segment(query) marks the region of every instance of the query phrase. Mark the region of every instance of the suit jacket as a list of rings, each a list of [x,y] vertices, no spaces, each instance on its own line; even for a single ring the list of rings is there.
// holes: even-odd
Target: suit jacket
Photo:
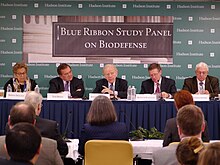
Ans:
[[[12,88],[12,92],[16,91],[15,90],[13,84],[13,78],[10,78],[6,83],[4,86],[4,92],[5,90],[4,95],[4,97],[6,97],[7,89],[8,84],[10,84]],[[30,87],[31,91],[34,91],[35,86],[36,88],[37,83],[34,81],[36,80],[30,79],[31,85],[31,89]],[[23,89],[20,90],[23,92]]]
[[[58,129],[59,126],[57,122],[52,120],[45,119],[38,116],[36,118],[36,123],[35,125],[39,130],[42,136],[43,137],[44,137],[56,140],[57,142],[57,148],[60,154],[60,155],[64,156],[68,154],[68,147],[66,143],[62,138]]]
[[[116,78],[115,87],[115,91],[118,91],[118,97],[122,99],[127,98],[127,87],[128,89],[127,81],[120,78]],[[108,87],[108,81],[105,79],[101,79],[96,81],[96,86],[94,90],[93,89],[93,93],[101,93],[101,92],[103,89],[102,85],[103,87],[103,85],[107,87]]]
[[[170,143],[175,142],[179,142],[180,140],[178,133],[177,123],[176,122],[176,118],[172,118],[167,120],[166,125],[164,130],[164,134],[163,145],[164,147],[169,145]],[[208,142],[210,141],[209,137],[208,126],[206,120],[205,123],[205,129],[203,133],[202,134],[202,141],[204,142]]]
[[[70,92],[72,97],[75,98],[82,98],[84,94],[85,90],[84,87],[84,83],[82,79],[79,79],[75,77],[73,77],[73,78],[70,82]],[[58,77],[51,79],[49,82],[49,88],[48,92],[51,93],[57,93],[62,92],[64,91],[64,87],[63,80],[59,77]],[[77,90],[82,89],[79,91]]]
[[[161,92],[165,92],[171,94],[173,96],[176,92],[177,90],[175,85],[175,81],[172,79],[167,78],[162,76],[161,84],[160,86]],[[141,90],[140,93],[143,94],[153,94],[155,92],[154,89],[154,81],[153,83],[152,79],[148,79],[144,81],[143,81],[141,86]]]
[[[89,140],[95,140],[93,139],[100,140],[128,140],[129,138],[129,133],[126,127],[125,123],[115,122],[110,124],[102,126],[97,126],[88,124],[84,124],[84,126],[81,131],[81,136],[79,139],[79,153],[82,155],[84,155],[84,147],[85,143]]]
[[[157,149],[154,153],[153,151],[153,156],[152,165],[178,165],[178,162],[176,156],[176,149],[178,145],[178,143],[173,143],[168,146],[158,150]]]
[[[3,165],[34,165],[30,162],[22,162],[14,161],[10,159],[10,160],[0,158],[0,164]]]
[[[10,159],[11,160],[3,159],[0,158],[0,164],[3,165],[34,165],[30,162],[22,162],[14,161]]]
[[[57,149],[57,142],[51,139],[46,138],[42,138],[42,146],[39,157],[36,163],[36,165],[63,165],[63,162],[61,158]],[[0,157],[7,158],[8,158],[8,156],[4,148],[5,140],[5,136],[0,136]]]
[[[218,78],[211,76],[208,75],[206,78],[205,83],[205,90],[208,90],[210,94],[210,97],[213,97],[218,96],[219,92],[219,82]],[[185,79],[184,82],[184,84],[182,89],[186,90],[193,94],[194,94],[199,91],[198,90],[197,79],[195,75],[194,77]]]

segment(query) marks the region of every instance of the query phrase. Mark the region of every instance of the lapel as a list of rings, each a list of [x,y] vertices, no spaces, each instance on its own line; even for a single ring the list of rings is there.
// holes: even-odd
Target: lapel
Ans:
[[[161,86],[160,91],[162,92],[163,91],[167,91],[165,89],[166,85],[166,81],[164,77],[162,75],[161,78]]]
[[[115,87],[115,91],[118,91],[120,84],[118,78],[116,76]]]
[[[105,78],[103,84],[103,85],[107,87],[108,89],[108,82]],[[101,88],[103,88],[102,86]]]
[[[198,90],[197,79],[195,75],[193,78],[192,86],[192,90],[194,89],[196,91],[192,91],[193,95],[194,93],[198,92]]]
[[[59,76],[58,83],[60,86],[60,90],[63,91],[64,91],[64,86],[63,81]]]
[[[209,79],[208,74],[205,81],[205,89],[209,91],[211,91],[210,86],[211,85],[210,82],[210,77]]]
[[[150,85],[149,89],[150,91],[148,92],[153,94],[155,92],[154,89],[154,83],[152,79],[150,79],[151,81],[150,80]],[[147,88],[148,88],[148,87],[147,86]]]

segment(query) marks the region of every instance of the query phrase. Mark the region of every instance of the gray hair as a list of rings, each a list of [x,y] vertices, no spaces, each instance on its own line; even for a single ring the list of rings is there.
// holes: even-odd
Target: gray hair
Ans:
[[[195,70],[197,70],[199,68],[206,68],[208,72],[209,70],[208,65],[206,63],[202,62],[201,62],[197,64]]]
[[[39,104],[43,103],[42,102],[43,97],[42,96],[41,94],[34,91],[30,91],[29,93],[28,91],[25,97],[24,102],[31,104],[35,109],[37,109]]]

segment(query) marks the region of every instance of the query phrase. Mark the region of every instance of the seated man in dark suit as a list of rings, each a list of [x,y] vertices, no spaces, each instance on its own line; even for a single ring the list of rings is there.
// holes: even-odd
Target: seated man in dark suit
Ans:
[[[184,80],[184,84],[182,89],[187,90],[191,93],[194,94],[209,94],[211,99],[217,96],[218,96],[219,92],[219,82],[218,78],[211,76],[208,75],[208,73],[209,69],[207,64],[203,62],[201,62],[197,64],[195,70],[196,76],[192,77],[193,78],[188,78]]]
[[[32,91],[27,93],[24,101],[27,103],[31,104],[35,108],[36,118],[36,126],[40,131],[42,136],[45,137],[56,140],[57,142],[57,147],[59,152],[61,156],[64,156],[68,154],[68,147],[66,143],[62,138],[59,132],[58,128],[59,126],[57,122],[55,121],[42,118],[39,116],[41,112],[42,102],[42,96],[41,94],[34,91]]]
[[[41,147],[41,136],[39,131],[35,126],[34,128],[33,124],[22,122],[24,123],[19,123],[14,125],[12,129],[9,130],[5,138],[6,149],[8,154],[11,158],[9,160],[5,159],[0,159],[0,164],[3,165],[28,165],[35,164],[39,156],[40,151]]]
[[[34,125],[36,122],[36,117],[35,110],[33,106],[27,103],[23,102],[18,102],[12,107],[8,118],[8,128],[11,129],[15,124],[23,122],[26,122]],[[39,155],[39,157],[36,163],[36,165],[63,165],[63,162],[59,153],[57,149],[57,143],[55,140],[43,137],[42,138],[42,146],[41,151]],[[5,140],[5,136],[0,136],[0,157],[10,159],[6,152],[5,151],[3,145],[4,147]]]
[[[164,130],[164,134],[163,145],[164,147],[169,145],[170,143],[174,142],[178,142],[180,141],[180,137],[179,137],[177,125],[176,120],[176,118],[171,118],[167,120],[166,125]],[[182,107],[189,104],[195,104],[192,97],[191,93],[185,90],[181,90],[177,92],[176,92],[174,96],[174,103],[176,107],[177,111]],[[209,142],[209,135],[207,122],[205,120],[205,129],[203,133],[202,131],[202,138],[203,142]]]
[[[127,98],[127,90],[128,86],[127,85],[127,81],[117,77],[118,73],[118,71],[116,67],[112,64],[106,64],[103,69],[103,74],[105,78],[100,80],[96,81],[96,86],[94,90],[93,89],[93,93],[108,93],[108,94],[116,96],[122,99]]]
[[[141,89],[140,93],[142,94],[146,94],[161,93],[161,97],[164,98],[172,98],[176,91],[175,81],[171,79],[167,78],[163,76],[162,75],[162,70],[159,64],[155,63],[153,63],[149,65],[148,70],[149,74],[151,78],[146,80],[142,82]]]
[[[84,84],[82,79],[79,79],[73,76],[71,68],[68,64],[64,63],[63,63],[59,65],[57,69],[57,74],[58,72],[59,77],[54,78],[50,80],[49,85],[50,85],[49,88],[48,92],[50,93],[54,93],[65,92],[63,91],[69,92],[69,96],[70,96],[73,98],[82,98],[84,94],[85,89],[84,88]]]

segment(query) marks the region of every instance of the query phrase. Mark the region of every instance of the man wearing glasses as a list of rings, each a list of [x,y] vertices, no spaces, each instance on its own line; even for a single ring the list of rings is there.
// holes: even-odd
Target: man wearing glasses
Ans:
[[[219,92],[219,82],[218,78],[211,76],[208,75],[208,73],[209,69],[207,64],[203,62],[201,62],[196,65],[195,72],[196,76],[192,77],[193,78],[188,78],[184,80],[184,84],[182,89],[186,90],[193,94],[209,94],[211,99],[215,97],[218,96]]]
[[[58,66],[57,71],[57,72],[59,76],[50,80],[49,85],[50,85],[49,88],[48,92],[51,93],[68,92],[69,92],[71,97],[74,98],[82,98],[84,94],[85,89],[84,88],[84,84],[82,79],[78,79],[77,77],[74,77],[70,66],[69,65],[65,63],[62,63]]]
[[[160,94],[160,97],[163,98],[172,98],[176,91],[175,81],[169,78],[162,76],[162,70],[159,64],[155,63],[153,63],[149,65],[148,70],[150,78],[142,82],[141,89],[141,94]]]
[[[9,83],[12,88],[12,92],[22,92],[33,91],[35,87],[37,84],[34,80],[30,79],[27,74],[28,70],[28,68],[26,64],[24,63],[16,63],[13,67],[13,78],[9,79],[6,83],[4,87],[5,92],[4,93],[6,97],[7,87]]]

